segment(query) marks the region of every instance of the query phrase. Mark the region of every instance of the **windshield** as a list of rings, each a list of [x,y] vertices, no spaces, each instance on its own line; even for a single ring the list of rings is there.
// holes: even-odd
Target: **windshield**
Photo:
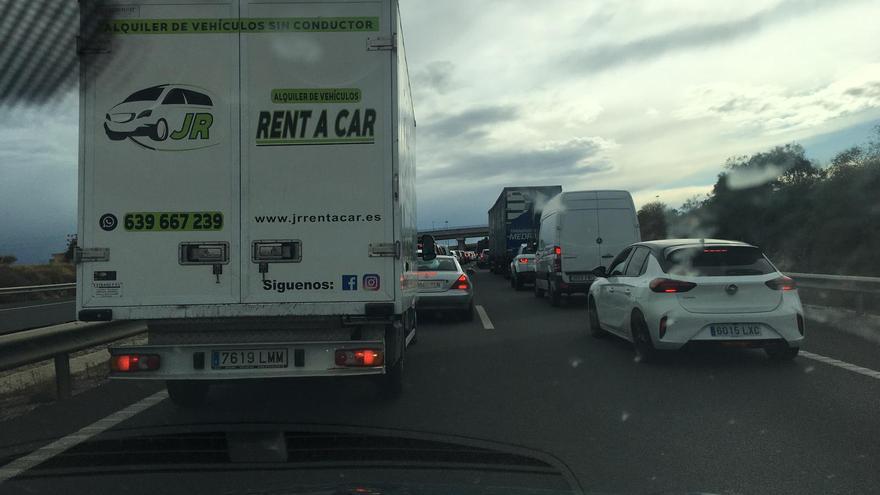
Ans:
[[[0,0],[0,494],[362,495],[679,494],[880,495],[880,0]]]
[[[459,270],[454,260],[450,258],[443,258],[439,257],[429,261],[419,261],[418,265],[418,269],[420,272],[435,271],[449,271],[454,272]]]
[[[123,101],[123,103],[136,102],[142,102],[153,101],[157,100],[162,93],[165,87],[154,87],[138,91],[132,94]]]
[[[705,246],[673,249],[666,256],[666,272],[675,275],[704,276],[756,275],[762,275],[775,272],[774,268],[759,249],[751,247],[725,246],[710,246]]]

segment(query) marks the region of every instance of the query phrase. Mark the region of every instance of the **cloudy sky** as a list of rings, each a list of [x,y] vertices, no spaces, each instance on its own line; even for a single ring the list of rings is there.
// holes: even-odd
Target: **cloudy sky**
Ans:
[[[880,52],[876,36],[880,5],[876,0],[691,1],[513,0],[400,0],[418,121],[419,217],[420,226],[480,224],[502,186],[560,184],[566,189],[618,188],[632,191],[638,205],[658,197],[671,206],[708,191],[726,158],[794,141],[803,143],[812,157],[823,161],[847,146],[864,142],[880,118]],[[47,250],[47,239],[55,239],[53,250],[75,228],[77,101],[72,93],[48,105],[26,104],[0,109],[0,251]]]

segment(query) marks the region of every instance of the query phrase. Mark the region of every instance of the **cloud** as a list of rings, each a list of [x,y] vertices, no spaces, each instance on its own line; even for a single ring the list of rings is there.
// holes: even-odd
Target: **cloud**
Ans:
[[[594,73],[607,70],[626,64],[655,59],[672,52],[697,49],[708,46],[723,44],[758,32],[771,24],[789,20],[822,8],[839,5],[846,2],[831,2],[820,0],[785,0],[772,7],[733,21],[690,25],[621,43],[609,43],[567,54],[564,60],[569,67],[577,67],[580,71]]]
[[[413,79],[414,86],[421,91],[427,90],[442,95],[451,91],[456,85],[454,81],[453,75],[455,71],[455,64],[447,60],[429,62],[425,67],[415,72]]]
[[[604,152],[618,146],[612,141],[598,137],[575,138],[564,142],[552,142],[533,149],[524,149],[484,150],[453,155],[448,159],[451,163],[441,168],[431,169],[421,174],[419,178],[429,180],[446,179],[456,181],[472,179],[497,179],[508,178],[516,181],[526,176],[531,181],[547,178],[563,179],[608,171],[612,168]]]
[[[721,83],[696,87],[689,91],[688,105],[675,112],[675,116],[682,120],[708,118],[713,118],[740,128],[746,128],[769,133],[778,133],[814,127],[834,119],[880,106],[880,64],[871,64],[843,78],[815,90],[798,92],[779,86],[759,86],[731,83]]]
[[[510,105],[493,105],[474,108],[455,114],[431,118],[428,125],[422,127],[423,132],[433,138],[439,138],[443,139],[464,136],[475,139],[484,137],[486,133],[483,128],[515,119],[518,113],[517,109]]]

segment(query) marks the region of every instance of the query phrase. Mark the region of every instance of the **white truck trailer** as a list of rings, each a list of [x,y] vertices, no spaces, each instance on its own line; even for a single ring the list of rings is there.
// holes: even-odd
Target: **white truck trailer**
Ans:
[[[397,1],[116,0],[99,21],[102,35],[81,48],[77,298],[78,318],[83,321],[146,320],[148,344],[111,349],[112,378],[165,380],[171,399],[182,406],[200,404],[214,381],[296,377],[372,375],[382,391],[391,396],[400,392],[406,345],[415,335],[416,262],[415,121]]]

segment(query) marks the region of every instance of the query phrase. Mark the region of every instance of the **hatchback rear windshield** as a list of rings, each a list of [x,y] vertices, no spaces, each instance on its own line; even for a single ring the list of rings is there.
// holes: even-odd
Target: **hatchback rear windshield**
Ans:
[[[530,246],[523,247],[522,250],[522,254],[536,254],[537,249],[535,245],[528,245]]]
[[[447,258],[435,258],[434,260],[428,261],[419,261],[418,266],[419,271],[459,271],[454,260]]]
[[[730,276],[761,275],[771,273],[776,270],[759,249],[753,247],[735,246],[700,246],[674,249],[666,252],[664,272],[675,275],[698,276]]]

